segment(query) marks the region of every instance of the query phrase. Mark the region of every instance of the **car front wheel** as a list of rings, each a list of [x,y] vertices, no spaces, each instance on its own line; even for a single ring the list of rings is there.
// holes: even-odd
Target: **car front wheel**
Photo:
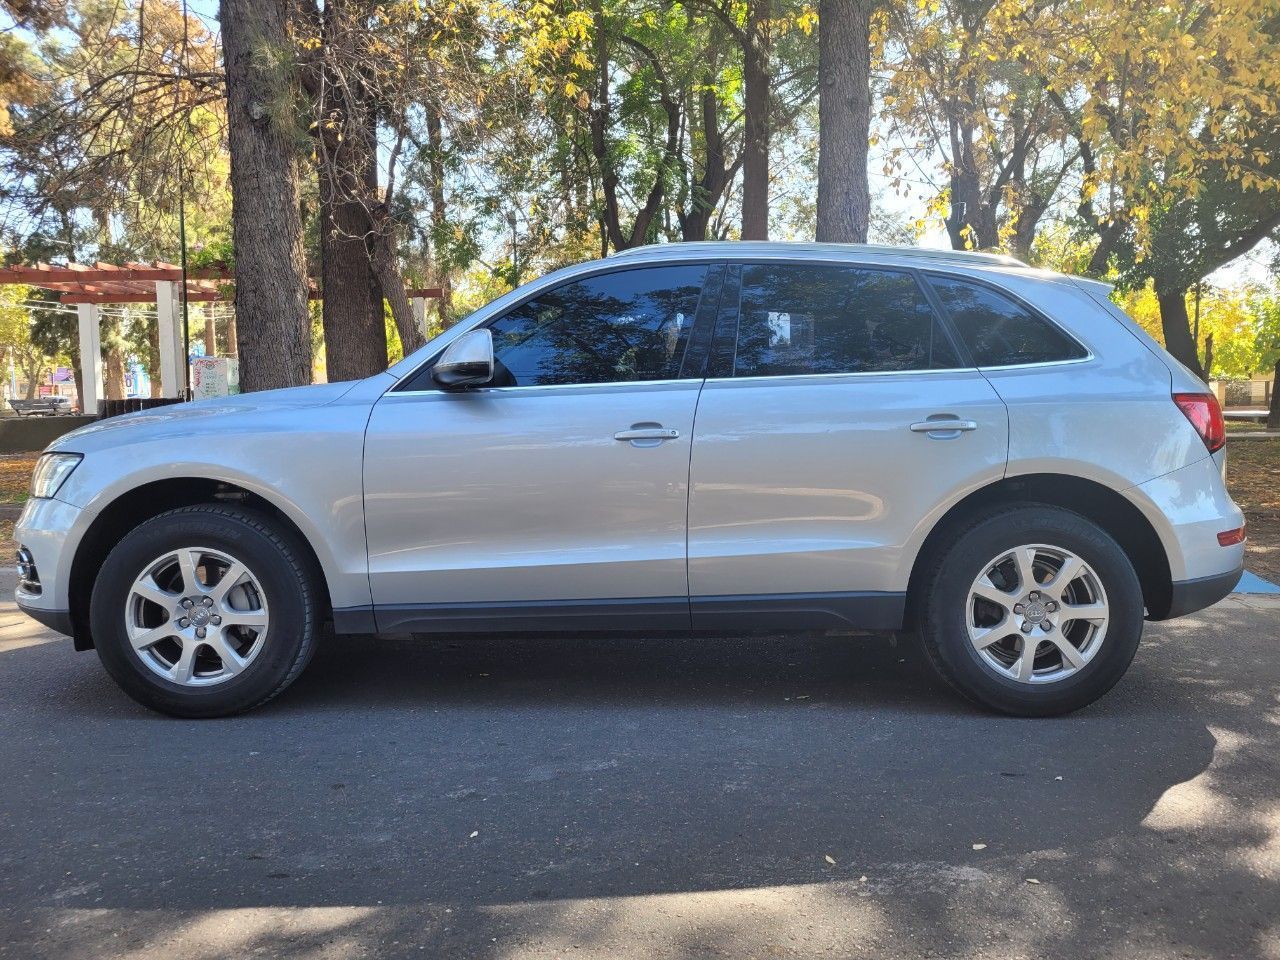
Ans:
[[[1144,607],[1140,584],[1129,558],[1115,540],[1092,521],[1067,509],[1027,503],[988,511],[956,529],[935,554],[922,584],[921,636],[927,654],[943,678],[969,698],[1002,712],[1027,716],[1059,715],[1089,704],[1107,692],[1127,670],[1141,638]]]
[[[297,539],[271,518],[232,506],[202,505],[171,510],[144,523],[129,534],[107,555],[92,592],[90,615],[95,646],[106,669],[132,698],[153,709],[180,717],[215,717],[252,709],[276,695],[298,676],[313,652],[318,621],[315,576]]]

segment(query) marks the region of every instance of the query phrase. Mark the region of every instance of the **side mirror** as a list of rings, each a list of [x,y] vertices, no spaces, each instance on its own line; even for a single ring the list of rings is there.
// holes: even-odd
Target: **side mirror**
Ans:
[[[450,344],[432,369],[432,378],[440,386],[451,389],[490,383],[494,374],[494,358],[492,333],[486,328],[467,332]]]

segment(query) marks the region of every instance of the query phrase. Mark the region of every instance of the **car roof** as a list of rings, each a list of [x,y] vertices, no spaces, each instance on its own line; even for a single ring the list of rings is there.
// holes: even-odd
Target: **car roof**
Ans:
[[[764,241],[695,241],[651,244],[612,253],[607,259],[613,261],[677,260],[687,258],[719,258],[740,259],[759,258],[872,260],[888,263],[911,264],[932,263],[978,267],[1026,268],[1027,264],[1010,256],[979,252],[867,244],[819,243]]]

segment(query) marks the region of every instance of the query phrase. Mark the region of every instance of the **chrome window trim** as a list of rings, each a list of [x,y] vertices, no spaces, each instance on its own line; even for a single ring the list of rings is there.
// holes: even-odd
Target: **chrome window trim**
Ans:
[[[652,387],[686,386],[692,389],[704,382],[704,378],[698,377],[668,379],[615,381],[575,384],[550,384],[496,387],[482,386],[461,390],[430,389],[426,390],[406,390],[394,391],[394,396],[431,396],[454,397],[482,394],[522,394],[528,392],[554,390],[595,391]]]
[[[883,371],[866,371],[773,375],[714,377],[707,378],[705,383],[742,383],[765,382],[770,383],[789,380],[820,380],[858,378],[911,377],[922,375],[934,375],[963,373],[980,375],[981,371],[975,367],[950,367],[913,370]]]
[[[1096,355],[1084,344],[1080,344],[1086,351],[1086,355],[1082,357],[1060,360],[1046,361],[998,366],[989,366],[977,367],[978,371],[997,373],[1002,371],[1032,369],[1047,367],[1076,365],[1088,362],[1096,359]]]

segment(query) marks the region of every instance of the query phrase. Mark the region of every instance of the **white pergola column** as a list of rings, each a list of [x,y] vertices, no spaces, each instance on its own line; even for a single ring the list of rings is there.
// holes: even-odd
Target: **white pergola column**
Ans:
[[[103,367],[101,352],[100,307],[94,303],[77,303],[81,377],[80,399],[82,414],[96,416],[98,412],[98,401],[104,398]]]
[[[161,396],[171,398],[183,397],[186,385],[186,359],[184,339],[181,327],[182,317],[178,295],[178,283],[171,281],[155,281],[160,361]]]
[[[426,297],[414,297],[410,299],[415,323],[425,339],[427,335],[426,310]]]

